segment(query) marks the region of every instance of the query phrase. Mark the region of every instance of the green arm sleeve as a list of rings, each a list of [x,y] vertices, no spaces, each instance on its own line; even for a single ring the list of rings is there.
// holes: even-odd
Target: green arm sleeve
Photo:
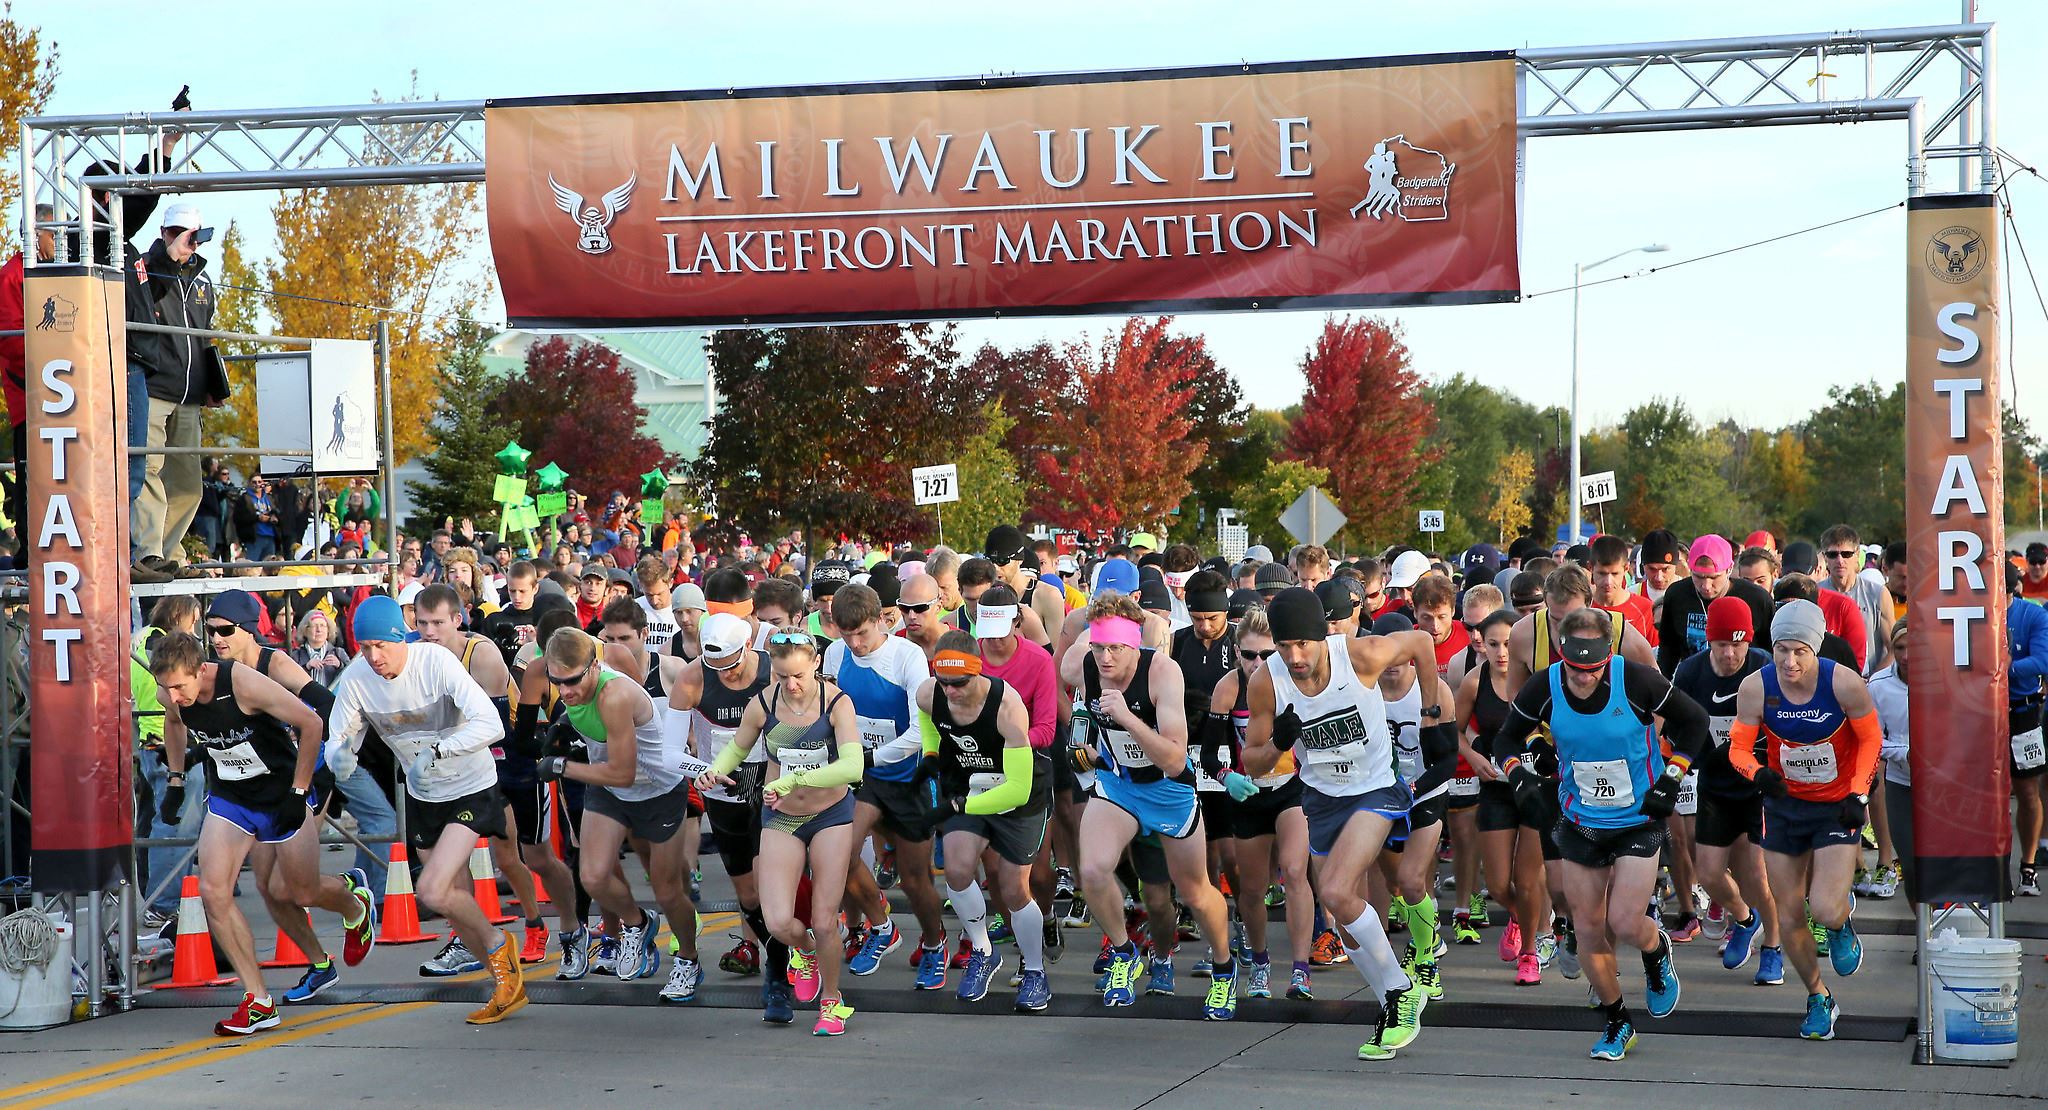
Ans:
[[[1033,750],[1027,746],[1005,746],[1003,754],[1005,783],[966,800],[964,810],[967,814],[982,815],[1006,812],[1026,803],[1031,793],[1034,765]]]
[[[789,777],[798,785],[812,787],[850,786],[862,780],[864,770],[863,749],[859,743],[841,744],[837,757],[829,764],[816,770],[801,772]]]
[[[925,756],[937,755],[941,745],[941,738],[931,717],[921,709],[914,709],[922,740],[922,751]]]
[[[712,773],[729,776],[736,771],[744,760],[744,754],[735,741],[730,741],[712,762],[710,769]]]

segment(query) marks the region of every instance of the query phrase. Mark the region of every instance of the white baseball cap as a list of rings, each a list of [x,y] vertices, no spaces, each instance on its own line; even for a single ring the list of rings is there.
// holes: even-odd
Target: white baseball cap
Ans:
[[[194,230],[200,233],[194,238],[197,243],[205,243],[213,237],[213,228],[203,226],[199,209],[195,204],[181,202],[167,206],[160,226],[164,228],[176,227]]]
[[[1017,620],[1018,605],[979,605],[976,609],[974,619],[974,632],[977,639],[1002,639],[1010,634]]]
[[[746,648],[751,637],[747,621],[730,613],[711,614],[703,620],[700,630],[703,654],[708,661],[721,662],[736,656]]]
[[[1419,551],[1411,550],[1403,553],[1395,559],[1388,576],[1387,587],[1392,588],[1410,588],[1425,574],[1430,571],[1430,561],[1426,555]]]
[[[1067,555],[1058,556],[1056,563],[1057,572],[1061,574],[1077,573],[1078,565],[1073,556]]]
[[[425,588],[424,584],[416,581],[402,588],[396,599],[400,605],[413,605]]]

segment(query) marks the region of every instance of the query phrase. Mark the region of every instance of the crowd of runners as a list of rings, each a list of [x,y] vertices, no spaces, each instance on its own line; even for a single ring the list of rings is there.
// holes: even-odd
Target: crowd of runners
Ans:
[[[162,821],[173,823],[204,760],[199,886],[210,930],[247,994],[216,1031],[230,1037],[277,1026],[281,1005],[311,1001],[340,977],[305,911],[338,915],[349,966],[374,946],[381,890],[363,868],[322,876],[317,848],[320,815],[380,758],[404,807],[419,902],[453,929],[422,975],[487,972],[492,994],[467,1020],[495,1024],[528,1004],[523,968],[560,956],[554,978],[645,981],[663,1003],[692,1003],[707,975],[697,903],[710,853],[732,882],[742,923],[719,972],[759,979],[762,1020],[842,1035],[866,979],[981,1002],[1005,980],[1016,1012],[1044,1011],[1053,997],[1047,961],[1092,957],[1100,1003],[1117,1008],[1203,980],[1202,1016],[1223,1022],[1271,997],[1316,998],[1320,976],[1360,974],[1381,1008],[1358,1057],[1383,1061],[1415,1046],[1453,950],[1520,986],[1584,978],[1594,1058],[1622,1059],[1642,1025],[1679,1007],[1682,976],[1740,975],[1771,986],[1792,978],[1785,1033],[1827,1040],[1844,1009],[1835,992],[1862,964],[1855,901],[1912,893],[1903,546],[1869,550],[1847,525],[1812,543],[1654,533],[1560,548],[1478,545],[1448,558],[1406,547],[1346,562],[1316,545],[1225,560],[1139,532],[1077,558],[1005,524],[974,554],[843,545],[809,563],[784,544],[773,559],[643,557],[631,571],[512,562],[487,575],[500,609],[444,583],[359,600],[345,617],[355,657],[326,682],[250,637],[259,612],[251,594],[218,594],[196,628],[190,597],[160,603],[145,655],[164,707]],[[2039,894],[2043,673],[2048,670],[2047,546],[2008,566],[2012,750],[2021,895]],[[234,890],[246,860],[268,912],[313,964],[293,987],[272,994]],[[494,927],[471,894],[471,854],[481,837],[492,844],[524,926]],[[535,875],[554,896],[552,933],[536,899]],[[653,904],[636,898],[627,872],[643,874]]]

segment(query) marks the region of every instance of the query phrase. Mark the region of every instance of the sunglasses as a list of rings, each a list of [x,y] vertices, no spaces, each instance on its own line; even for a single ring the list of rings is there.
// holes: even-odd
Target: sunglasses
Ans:
[[[548,681],[552,684],[559,687],[572,685],[580,683],[590,672],[595,667],[595,659],[591,664],[587,665],[582,671],[572,676],[566,677],[557,676],[550,671],[546,676]]]
[[[1270,649],[1263,651],[1240,649],[1239,654],[1244,658],[1254,661],[1261,661],[1278,654],[1277,649]]]
[[[731,661],[722,666],[714,664],[708,654],[703,657],[704,666],[714,671],[723,672],[732,670],[738,667],[744,657],[742,653],[735,652]]]
[[[955,689],[967,686],[972,679],[966,677],[958,678],[941,678],[935,677],[934,681],[940,686]]]
[[[898,607],[902,612],[922,614],[930,610],[937,604],[936,600],[920,603],[914,603],[899,601]]]
[[[1825,552],[1826,557],[1833,559],[1850,559],[1859,556],[1861,552],[1854,549],[1847,549],[1845,550],[1829,550]]]
[[[221,624],[207,623],[206,630],[210,636],[224,637],[233,635],[240,628],[236,624]]]
[[[767,642],[772,645],[815,645],[815,642],[808,633],[795,632],[778,632],[771,635]]]
[[[1517,599],[1513,602],[1515,609],[1526,611],[1535,609],[1543,604],[1544,598],[1540,597],[1525,599]]]

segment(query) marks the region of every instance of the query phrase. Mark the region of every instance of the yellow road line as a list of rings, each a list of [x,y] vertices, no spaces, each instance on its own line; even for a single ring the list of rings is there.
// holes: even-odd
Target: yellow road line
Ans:
[[[433,1006],[432,1001],[400,1003],[357,1003],[334,1007],[336,1012],[245,1039],[203,1038],[0,1091],[0,1105],[9,1110],[28,1110],[119,1088],[138,1081],[185,1070],[217,1058],[223,1052],[241,1054],[295,1041],[300,1035],[330,1032]],[[705,930],[738,921],[739,914],[729,912],[702,916]],[[539,974],[560,963],[558,956],[534,965],[521,965],[524,975]],[[449,979],[457,983],[481,981],[488,972],[474,972]]]

